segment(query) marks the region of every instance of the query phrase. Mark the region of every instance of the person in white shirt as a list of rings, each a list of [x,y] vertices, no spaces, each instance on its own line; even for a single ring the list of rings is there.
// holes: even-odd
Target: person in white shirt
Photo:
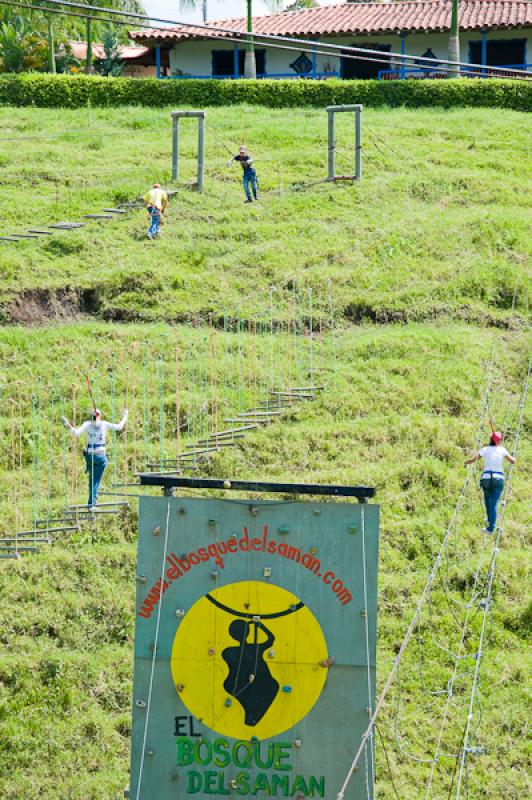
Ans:
[[[495,530],[497,518],[497,506],[504,487],[504,478],[503,463],[507,459],[511,464],[515,464],[515,458],[501,444],[504,436],[498,431],[493,431],[491,436],[489,445],[484,447],[476,454],[465,460],[464,466],[472,464],[481,458],[483,459],[483,471],[481,477],[480,484],[483,490],[488,522],[487,528],[482,529],[491,535]]]
[[[100,409],[94,408],[91,420],[87,420],[80,426],[76,428],[70,423],[66,417],[61,418],[62,423],[77,438],[86,433],[87,437],[87,446],[84,452],[89,481],[89,489],[88,504],[89,510],[93,510],[96,505],[99,488],[106,467],[108,463],[106,448],[106,435],[108,430],[122,431],[127,423],[128,412],[126,408],[119,423],[112,423],[103,420]]]

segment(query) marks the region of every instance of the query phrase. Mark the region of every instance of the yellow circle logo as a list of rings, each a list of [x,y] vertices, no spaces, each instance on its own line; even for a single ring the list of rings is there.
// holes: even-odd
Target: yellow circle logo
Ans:
[[[292,593],[275,585],[254,581],[245,581],[218,588],[201,598],[193,605],[180,624],[174,640],[171,658],[171,671],[175,686],[184,704],[193,715],[205,725],[220,734],[237,739],[266,739],[279,734],[295,725],[308,714],[320,696],[327,676],[327,647],[321,627],[311,611]]]

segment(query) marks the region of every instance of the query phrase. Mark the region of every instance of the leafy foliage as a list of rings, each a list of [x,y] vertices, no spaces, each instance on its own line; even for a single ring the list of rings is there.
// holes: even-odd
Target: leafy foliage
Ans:
[[[314,81],[296,80],[217,81],[213,80],[166,80],[121,78],[110,82],[101,77],[20,75],[16,77],[0,76],[0,105],[25,105],[54,108],[77,108],[86,106],[88,100],[94,106],[113,106],[134,105],[160,107],[175,105],[225,106],[245,103],[273,108],[306,107],[322,107],[326,105],[359,102],[366,106],[438,107],[442,108],[471,107],[505,108],[526,111],[532,110],[532,82],[491,79],[401,81],[343,80]]]
[[[107,29],[104,33],[102,38],[102,42],[104,50],[104,57],[101,62],[100,67],[101,74],[108,77],[117,77],[121,75],[124,69],[124,65],[120,58],[121,49],[119,41],[115,31],[111,29]]]

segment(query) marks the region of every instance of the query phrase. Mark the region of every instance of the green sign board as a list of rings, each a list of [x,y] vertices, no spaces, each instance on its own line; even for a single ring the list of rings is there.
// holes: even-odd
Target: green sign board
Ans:
[[[140,499],[130,800],[172,800],[211,797],[318,797],[334,800],[367,724],[374,704],[378,541],[378,506],[346,503],[252,501],[165,497]],[[351,782],[345,799],[356,800],[373,796],[373,754],[370,750]]]

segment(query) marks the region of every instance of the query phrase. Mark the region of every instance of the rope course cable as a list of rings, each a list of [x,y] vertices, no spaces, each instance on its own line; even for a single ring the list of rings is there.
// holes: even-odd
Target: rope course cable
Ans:
[[[472,750],[470,746],[471,726],[475,701],[477,696],[481,665],[484,655],[484,646],[488,621],[491,612],[493,589],[496,572],[497,561],[504,529],[505,514],[510,492],[514,468],[511,463],[506,483],[500,510],[499,521],[488,574],[487,590],[483,603],[483,613],[482,624],[477,649],[477,654],[466,724],[461,751],[455,800],[459,800],[461,794],[462,784],[467,774],[466,771],[470,754]],[[519,410],[519,417],[513,440],[513,458],[517,455],[532,367],[532,358],[529,363],[522,391]]]
[[[450,521],[419,600],[414,611],[400,647],[379,697],[369,723],[362,737],[355,755],[337,795],[337,800],[344,800],[346,790],[372,735],[374,725],[392,685],[409,642],[413,634],[420,615],[434,583],[443,560],[445,551],[450,540],[455,522],[464,504],[467,490],[471,480],[471,470],[468,470],[454,510]],[[479,443],[488,404],[489,393],[493,377],[492,373],[495,351],[495,341],[493,342],[488,368],[488,376],[481,402],[477,428],[476,442]]]

